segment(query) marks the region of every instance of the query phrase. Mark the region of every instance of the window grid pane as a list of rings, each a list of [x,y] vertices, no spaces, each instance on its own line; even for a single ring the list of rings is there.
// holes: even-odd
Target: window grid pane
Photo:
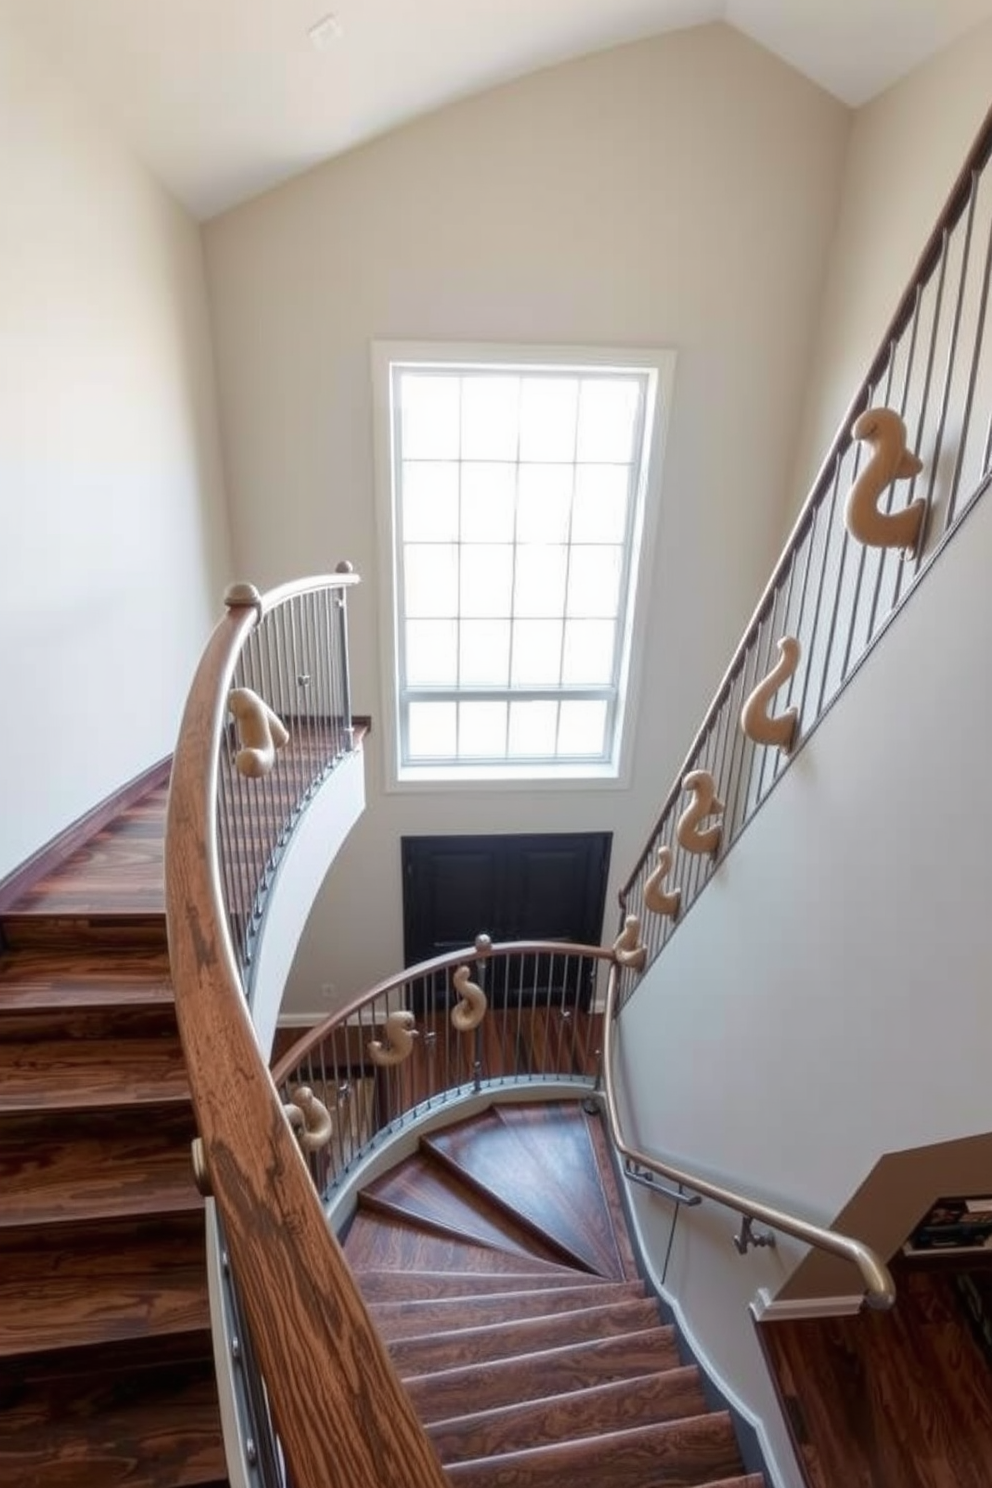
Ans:
[[[639,473],[647,374],[508,368],[397,369],[396,466],[400,594],[405,600],[400,677],[402,752],[405,763],[605,760],[610,756],[628,591],[633,496]]]

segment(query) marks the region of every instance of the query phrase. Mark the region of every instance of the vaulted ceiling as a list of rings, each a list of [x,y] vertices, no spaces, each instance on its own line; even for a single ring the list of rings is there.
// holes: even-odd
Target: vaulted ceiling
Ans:
[[[321,161],[448,101],[578,55],[688,25],[725,19],[850,105],[859,105],[992,13],[992,0],[0,0],[0,15],[8,15],[111,118],[143,159],[196,216],[208,217]]]

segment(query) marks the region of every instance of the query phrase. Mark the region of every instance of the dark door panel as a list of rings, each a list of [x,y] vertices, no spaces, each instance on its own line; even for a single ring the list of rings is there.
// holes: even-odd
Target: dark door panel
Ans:
[[[570,833],[478,836],[405,837],[401,841],[404,900],[404,953],[407,966],[473,943],[479,932],[489,934],[493,941],[530,939],[599,944],[601,939],[611,842],[610,833]],[[577,986],[577,966],[561,957],[530,957],[520,964],[513,980],[491,988],[492,1000],[557,997],[567,993],[586,1002],[592,986]]]

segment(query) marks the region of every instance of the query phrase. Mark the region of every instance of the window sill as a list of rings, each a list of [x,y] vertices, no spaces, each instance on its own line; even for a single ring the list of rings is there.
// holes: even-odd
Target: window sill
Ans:
[[[401,768],[387,786],[388,790],[397,792],[435,789],[446,791],[489,789],[544,790],[587,788],[626,788],[628,783],[614,761],[599,764],[581,763],[562,765],[522,765],[410,766]]]

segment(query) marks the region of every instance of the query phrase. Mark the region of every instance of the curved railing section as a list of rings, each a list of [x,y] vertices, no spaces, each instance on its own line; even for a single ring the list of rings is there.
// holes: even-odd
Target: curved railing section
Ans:
[[[867,1305],[875,1309],[886,1310],[894,1304],[897,1294],[891,1272],[878,1255],[863,1242],[814,1224],[791,1213],[714,1182],[677,1165],[644,1152],[627,1141],[622,1129],[614,1080],[614,1027],[616,1019],[619,965],[610,971],[603,1024],[602,1103],[613,1145],[624,1162],[629,1176],[653,1175],[677,1187],[667,1195],[681,1205],[699,1199],[710,1199],[741,1215],[742,1234],[734,1242],[742,1255],[750,1245],[763,1243],[753,1237],[750,1226],[755,1221],[847,1261],[858,1268]]]
[[[625,968],[618,997],[622,1006],[803,744],[944,544],[992,481],[992,354],[987,317],[992,261],[992,119],[990,112],[920,261],[684,760],[646,845],[620,894],[622,921],[634,916],[643,954]],[[709,811],[700,811],[699,790],[708,790]]]
[[[599,1065],[602,1017],[593,1010],[613,954],[608,948],[540,941],[494,944],[481,934],[473,945],[419,965],[385,981],[305,1034],[273,1067],[273,1079],[285,1103],[297,1100],[300,1090],[309,1091],[330,1111],[333,1131],[328,1143],[308,1155],[313,1181],[325,1199],[364,1155],[412,1121],[474,1093],[540,1084],[594,1089]]]
[[[170,958],[177,1014],[200,1139],[200,1181],[213,1195],[223,1226],[226,1252],[290,1482],[332,1488],[374,1483],[382,1488],[442,1488],[445,1478],[365,1309],[337,1243],[327,1228],[296,1133],[306,1122],[291,1124],[263,1060],[245,999],[251,915],[268,863],[286,840],[294,814],[328,768],[350,718],[330,674],[309,672],[308,704],[294,703],[283,667],[278,682],[267,667],[302,654],[293,650],[293,624],[320,630],[337,597],[355,579],[342,573],[259,596],[235,592],[205,651],[188,697],[173,763],[166,836],[166,893]],[[231,688],[242,681],[309,747],[290,768],[293,789],[262,788],[250,815],[258,833],[244,846],[224,803],[242,788],[226,774],[232,749],[229,708]],[[269,751],[256,717],[237,747]],[[264,635],[251,662],[253,632],[264,627]],[[330,723],[318,746],[318,722]]]
[[[230,673],[225,684],[226,711],[218,756],[216,803],[219,869],[232,940],[246,987],[250,984],[253,961],[268,894],[277,868],[295,826],[323,781],[354,745],[348,651],[347,590],[360,581],[345,562],[333,576],[319,576],[260,594],[252,585],[232,584],[224,598],[233,619],[240,621]]]

